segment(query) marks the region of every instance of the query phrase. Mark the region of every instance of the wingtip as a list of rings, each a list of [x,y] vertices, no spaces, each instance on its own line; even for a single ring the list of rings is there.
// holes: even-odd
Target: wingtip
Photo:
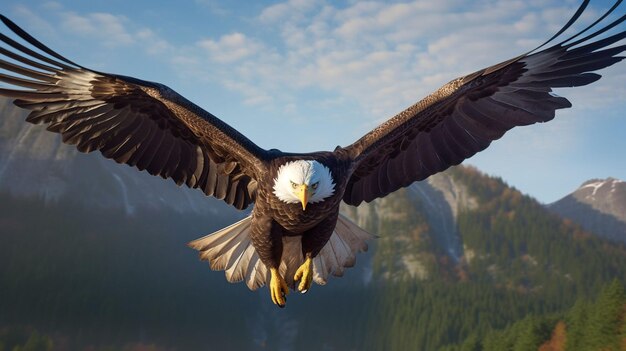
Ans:
[[[12,23],[14,26],[14,23],[8,18],[2,14],[0,14],[0,20],[3,22],[5,26],[10,27]]]
[[[49,55],[65,63],[81,68],[85,69],[85,67],[79,65],[67,59],[49,48],[38,40],[32,36],[18,25],[5,16],[0,14],[0,19],[12,32],[31,45]],[[23,52],[23,50],[17,47],[14,45],[22,45],[20,44],[10,44],[14,41],[3,35],[1,36],[5,37],[1,40]],[[55,65],[65,68],[72,68],[61,63],[55,63]],[[6,41],[8,40],[12,42]]]
[[[543,43],[527,53],[528,54],[535,52],[552,42],[562,34],[574,24],[579,18],[586,9],[590,1],[591,0],[584,0],[573,15],[563,27],[549,39]],[[616,0],[621,1],[623,0]]]
[[[17,24],[3,14],[0,14],[0,19],[5,25],[11,29],[15,27],[19,27]]]

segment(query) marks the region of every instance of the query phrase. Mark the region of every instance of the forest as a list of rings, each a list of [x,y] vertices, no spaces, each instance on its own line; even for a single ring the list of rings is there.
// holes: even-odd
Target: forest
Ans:
[[[548,212],[532,198],[522,195],[499,179],[487,177],[472,168],[454,168],[449,174],[469,189],[480,205],[458,214],[458,230],[463,239],[464,257],[456,263],[438,246],[418,198],[407,191],[400,191],[379,204],[380,216],[370,221],[368,230],[380,235],[367,254],[358,256],[356,266],[340,279],[331,279],[326,286],[316,286],[306,295],[289,294],[289,306],[284,311],[273,308],[264,288],[252,293],[242,285],[227,284],[221,272],[212,272],[185,243],[237,219],[221,215],[219,219],[144,210],[130,216],[117,209],[93,211],[77,201],[45,202],[38,198],[18,198],[5,193],[0,195],[0,351],[29,350],[184,350],[202,349],[339,350],[626,350],[626,300],[624,293],[626,270],[626,248],[603,240]],[[399,263],[407,257],[420,259],[424,273],[417,276],[408,274]],[[364,267],[371,267],[371,277],[365,280]]]

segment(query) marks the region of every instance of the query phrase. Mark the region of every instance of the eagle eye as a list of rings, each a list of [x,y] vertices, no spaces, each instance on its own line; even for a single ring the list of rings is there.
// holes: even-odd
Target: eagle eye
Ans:
[[[319,184],[319,182],[315,182],[317,183],[312,184],[312,186],[311,186],[313,190],[316,190],[318,188]]]

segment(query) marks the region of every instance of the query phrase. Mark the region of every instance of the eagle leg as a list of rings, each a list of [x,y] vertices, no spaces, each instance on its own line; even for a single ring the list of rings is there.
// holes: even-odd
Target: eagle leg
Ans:
[[[284,279],[280,274],[276,268],[270,268],[270,274],[271,274],[269,286],[272,302],[282,309],[286,303],[286,296],[289,292],[289,289]]]
[[[300,281],[298,286],[298,290],[303,294],[307,292],[310,288],[312,283],[313,275],[312,263],[312,259],[309,255],[305,261],[297,270],[294,276],[294,281]]]

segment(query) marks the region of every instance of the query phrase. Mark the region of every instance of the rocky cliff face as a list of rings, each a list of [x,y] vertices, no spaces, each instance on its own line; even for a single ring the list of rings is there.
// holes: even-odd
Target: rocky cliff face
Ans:
[[[452,263],[456,264],[460,262],[464,254],[462,237],[457,228],[457,218],[461,211],[474,209],[478,204],[476,200],[470,196],[465,185],[455,180],[448,171],[432,176],[423,182],[417,182],[382,199],[378,199],[355,208],[344,206],[344,212],[355,220],[359,225],[380,237],[376,243],[376,257],[394,257],[393,262],[380,260],[374,262],[374,269],[380,270],[385,277],[396,278],[426,279],[431,276],[441,257],[448,257]]]
[[[590,180],[582,184],[577,190],[558,201],[547,206],[552,211],[581,225],[586,229],[602,237],[612,240],[626,243],[626,182],[612,178],[606,179],[598,179]]]
[[[442,173],[429,177],[426,181],[413,183],[409,188],[413,196],[422,203],[422,207],[427,217],[434,239],[443,250],[457,263],[463,254],[462,247],[462,242],[456,225],[459,212],[468,209],[474,209],[477,205],[477,201],[468,194],[466,187],[462,184],[457,182],[447,173]]]
[[[9,100],[0,99],[0,190],[21,196],[39,197],[47,201],[58,201],[64,197],[79,201],[87,206],[110,208],[123,208],[129,215],[139,208],[155,209],[166,208],[180,213],[188,211],[199,214],[215,214],[226,211],[235,211],[220,201],[206,197],[200,190],[177,186],[170,180],[165,180],[101,157],[97,151],[92,154],[82,154],[73,147],[63,144],[59,135],[46,131],[44,127],[23,122],[28,112],[15,107]]]

